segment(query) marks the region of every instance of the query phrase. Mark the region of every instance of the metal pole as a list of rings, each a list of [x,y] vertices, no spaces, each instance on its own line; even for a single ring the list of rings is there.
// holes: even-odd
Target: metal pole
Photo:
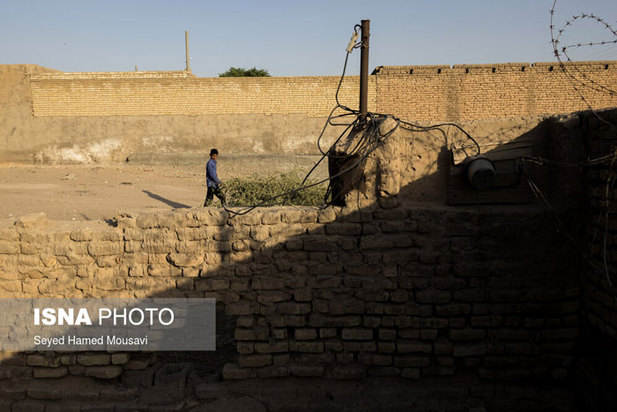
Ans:
[[[370,20],[361,20],[361,55],[360,78],[360,120],[362,121],[366,119],[368,112],[368,77],[369,55],[370,22]]]
[[[189,48],[189,32],[187,31],[185,31],[185,39],[186,59],[186,68],[185,70],[190,73],[191,73],[190,65]]]

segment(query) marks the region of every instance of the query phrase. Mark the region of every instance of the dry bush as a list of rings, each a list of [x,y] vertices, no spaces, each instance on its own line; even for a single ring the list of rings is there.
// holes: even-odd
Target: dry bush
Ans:
[[[231,206],[247,206],[260,205],[264,206],[283,205],[319,206],[323,204],[325,195],[327,188],[327,182],[280,197],[271,201],[269,199],[280,194],[287,193],[299,188],[303,179],[296,170],[290,172],[273,174],[268,176],[252,175],[248,177],[233,178],[226,181],[223,190],[227,199],[227,203]],[[308,180],[304,186],[312,184],[315,182]]]

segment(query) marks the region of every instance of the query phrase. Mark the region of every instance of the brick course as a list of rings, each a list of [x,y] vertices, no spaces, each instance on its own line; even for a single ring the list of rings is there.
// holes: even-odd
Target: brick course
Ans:
[[[107,76],[101,73],[30,74],[30,85],[32,96],[33,114],[38,117],[53,116],[105,116],[172,115],[288,114],[301,114],[311,117],[326,117],[332,109],[339,77],[272,77],[250,78],[203,78],[161,75],[140,76],[134,73],[111,73]],[[358,106],[358,76],[351,76],[344,81],[339,93],[340,103],[353,107]],[[371,110],[375,109],[373,92],[371,106]]]
[[[613,61],[567,63],[568,75],[555,63],[518,63],[442,66],[378,66],[369,81],[369,111],[392,114],[413,121],[467,121],[492,118],[531,116],[571,112],[588,109],[589,104],[595,109],[617,106],[617,96],[581,86],[578,82],[594,81],[614,90],[617,86],[617,63]],[[309,117],[326,117],[332,109],[339,77],[198,78],[182,72],[111,72],[107,73],[34,73],[30,75],[33,115],[42,117],[53,116],[198,115],[265,114],[303,114]],[[358,106],[358,76],[348,76],[343,83],[339,95],[342,104],[354,108]],[[577,92],[577,88],[584,94],[587,104]]]
[[[594,81],[613,90],[617,90],[617,65],[615,61],[579,62],[566,64],[567,74],[555,63],[522,63],[440,66],[386,66],[376,68],[376,105],[380,113],[392,113],[403,118],[429,122],[442,121],[460,122],[492,118],[519,117],[568,113],[592,108],[599,109],[617,106],[617,95],[596,90],[582,85]],[[577,87],[587,102],[583,101]]]
[[[22,224],[2,229],[1,236],[14,246],[1,249],[0,289],[3,297],[175,296],[214,297],[224,304],[226,315],[236,317],[234,340],[237,360],[222,371],[225,379],[286,376],[323,376],[339,379],[386,374],[417,379],[423,376],[452,375],[460,367],[476,366],[487,374],[545,377],[568,374],[568,369],[548,361],[557,350],[570,360],[578,332],[576,318],[578,295],[567,291],[576,290],[576,273],[565,258],[552,273],[532,269],[533,263],[546,259],[544,248],[551,244],[527,241],[538,236],[538,221],[547,218],[537,211],[508,213],[408,208],[400,206],[394,209],[367,208],[362,214],[376,224],[379,240],[357,248],[358,233],[341,221],[355,220],[348,210],[288,207],[256,210],[246,219],[229,218],[224,211],[207,208],[119,217],[118,227],[74,228],[66,229],[47,221],[47,228],[19,228]],[[415,237],[415,243],[401,246],[400,233],[387,229],[390,217],[421,216],[423,221],[493,220],[494,213],[509,221],[520,222],[517,231],[493,231],[482,255],[466,256],[463,249],[443,249],[443,237],[410,224],[405,229]],[[25,367],[32,376],[46,379],[74,374],[112,380],[132,367],[132,354],[81,354],[61,361],[47,354],[30,354]],[[248,254],[226,245],[250,239],[263,225],[266,218],[276,252],[261,242]],[[456,266],[457,261],[486,266],[505,260],[511,267],[498,273],[470,272]],[[499,243],[505,239],[524,245],[518,252],[527,254],[525,265],[512,254],[504,254]],[[401,269],[382,272],[381,265],[359,264],[368,254],[380,256],[379,260]],[[285,226],[302,225],[313,229],[285,236]],[[184,250],[180,239],[195,233],[200,239]],[[315,225],[322,214],[334,215],[332,222]],[[444,274],[434,274],[437,251]],[[321,253],[329,264],[317,264],[313,253]],[[542,367],[530,370],[518,364],[529,361]],[[469,237],[483,238],[479,228],[468,233]],[[411,255],[396,252],[407,247],[417,251]],[[546,277],[559,277],[559,283],[546,283]],[[301,242],[286,250],[291,239]],[[349,249],[344,240],[353,240]]]

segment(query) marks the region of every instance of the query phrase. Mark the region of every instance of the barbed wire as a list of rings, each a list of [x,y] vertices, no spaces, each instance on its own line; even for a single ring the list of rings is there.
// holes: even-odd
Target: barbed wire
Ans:
[[[558,62],[561,70],[570,80],[575,91],[592,112],[593,112],[603,121],[607,122],[597,114],[593,106],[586,95],[581,89],[583,88],[606,94],[612,97],[617,97],[617,91],[607,85],[603,84],[592,78],[587,74],[582,71],[568,52],[571,49],[611,45],[617,45],[617,31],[604,19],[592,13],[583,13],[576,15],[569,19],[558,29],[555,20],[555,15],[557,0],[554,0],[552,8],[550,10],[550,23],[551,41],[554,55]],[[572,27],[576,24],[583,21],[588,21],[599,25],[609,32],[611,37],[607,40],[595,41],[575,42],[569,45],[562,46],[562,36]]]
[[[604,118],[596,111],[583,90],[588,90],[606,94],[612,97],[617,97],[617,91],[608,85],[600,83],[582,71],[568,52],[572,49],[578,49],[601,46],[610,46],[609,50],[617,49],[617,31],[603,18],[591,13],[582,13],[569,18],[558,30],[554,22],[557,0],[554,0],[550,13],[550,25],[551,39],[554,55],[558,62],[561,70],[568,78],[576,92],[592,113],[601,121],[609,126],[616,127],[615,123]],[[603,198],[601,205],[602,210],[598,214],[598,220],[591,239],[592,249],[590,254],[584,253],[583,255],[595,271],[604,275],[608,285],[612,288],[614,284],[612,279],[608,262],[608,249],[609,223],[611,218],[610,207],[611,192],[615,183],[615,169],[617,157],[617,150],[612,149],[614,152],[589,161],[588,166],[608,164],[606,181],[603,193]],[[588,22],[598,25],[609,33],[610,39],[604,39],[597,41],[576,41],[569,45],[561,46],[563,35],[576,24],[581,22]],[[601,265],[593,261],[593,246],[595,242],[599,225],[603,226],[603,238],[601,246]],[[530,180],[530,186],[533,192],[538,196],[538,187]],[[599,54],[595,52],[595,56],[606,56],[606,48]],[[546,199],[541,199],[546,203]]]
[[[568,53],[568,49],[598,46],[602,46],[612,44],[617,44],[617,31],[604,19],[591,13],[583,13],[574,16],[566,22],[557,32],[555,36],[556,27],[554,23],[555,7],[557,0],[554,0],[553,7],[550,11],[551,17],[551,42],[553,46],[553,52],[560,64],[564,64],[564,60],[570,63],[575,63]],[[613,39],[609,40],[582,42],[578,42],[565,46],[561,46],[561,39],[564,33],[577,22],[586,20],[601,25],[611,33]],[[615,90],[592,79],[584,73],[580,72],[575,64],[573,68],[586,80],[598,87],[598,89],[603,90],[613,95],[617,92]]]

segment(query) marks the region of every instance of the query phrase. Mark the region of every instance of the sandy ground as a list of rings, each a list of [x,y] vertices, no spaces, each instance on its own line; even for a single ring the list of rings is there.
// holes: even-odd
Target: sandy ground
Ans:
[[[18,164],[0,164],[0,220],[13,220],[25,214],[44,212],[49,220],[86,221],[109,219],[122,212],[132,212],[140,210],[165,209],[199,207],[203,205],[206,192],[204,165],[191,163],[176,165],[153,165],[123,164],[102,166],[98,165],[72,165],[38,166]],[[219,159],[219,175],[223,181],[228,178],[249,175],[255,173],[268,174],[296,169],[300,173],[305,173],[314,162],[314,158],[293,160],[282,163],[276,159],[259,159],[252,163],[244,159]],[[326,172],[321,168],[319,176]]]
[[[110,218],[122,211],[153,208],[193,207],[202,204],[205,196],[204,178],[199,172],[184,168],[164,166],[151,167],[143,166],[109,166],[105,167],[71,166],[20,166],[0,167],[0,219],[12,219],[28,213],[44,212],[50,220],[96,220]]]

